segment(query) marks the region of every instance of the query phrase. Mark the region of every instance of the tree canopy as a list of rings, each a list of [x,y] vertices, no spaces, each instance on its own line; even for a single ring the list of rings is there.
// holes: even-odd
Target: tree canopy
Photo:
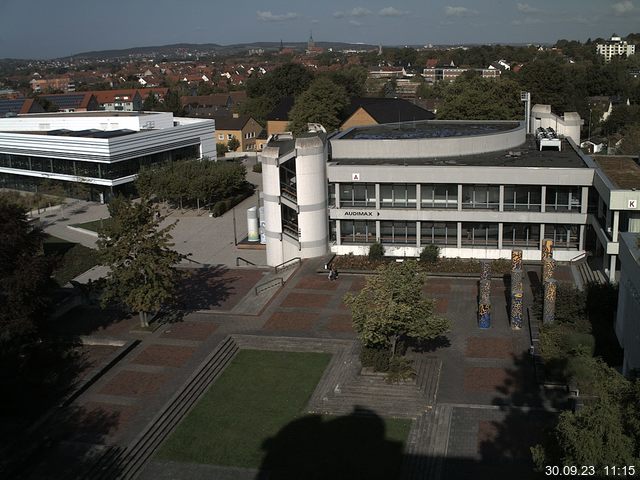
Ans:
[[[313,73],[303,66],[298,64],[288,63],[278,67],[259,78],[255,78],[251,77],[247,82],[247,95],[251,98],[264,97],[272,100],[274,104],[284,97],[291,96],[295,96],[306,90],[314,78]]]
[[[398,341],[405,338],[423,341],[436,338],[446,333],[450,327],[449,321],[435,313],[435,300],[423,297],[422,289],[425,279],[424,274],[420,272],[416,261],[407,261],[400,263],[391,263],[381,266],[376,275],[368,278],[365,286],[357,295],[347,294],[344,302],[351,308],[354,327],[364,345],[368,347],[388,348],[394,355]]]
[[[160,310],[162,306],[173,301],[180,276],[176,266],[186,256],[173,251],[170,232],[174,227],[175,223],[160,229],[159,224],[163,218],[156,215],[157,211],[147,198],[135,203],[117,196],[109,205],[109,212],[112,220],[108,222],[99,230],[98,253],[101,263],[109,267],[103,294],[103,303],[119,301],[135,312],[139,313],[142,326],[148,326],[149,314]]]
[[[202,204],[213,204],[217,202],[252,190],[253,186],[246,181],[246,168],[242,164],[230,162],[215,162],[207,160],[185,160],[142,169],[139,174],[135,184],[142,197],[151,197],[155,196],[162,200],[166,200],[181,207],[186,206],[198,207]]]
[[[520,100],[520,86],[514,81],[510,79],[486,79],[477,76],[461,77],[444,88],[443,104],[438,110],[438,119],[459,120],[493,120],[498,119],[511,120],[522,119],[524,115],[524,107]]]
[[[335,130],[340,126],[340,115],[342,111],[346,106],[349,100],[346,90],[342,86],[338,85],[325,77],[320,77],[314,81],[306,91],[296,98],[294,105],[289,114],[290,128],[294,133],[306,132],[307,123],[319,123],[323,125],[328,132]]]

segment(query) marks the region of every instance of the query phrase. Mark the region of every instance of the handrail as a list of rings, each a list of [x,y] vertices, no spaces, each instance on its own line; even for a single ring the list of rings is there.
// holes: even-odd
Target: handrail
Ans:
[[[236,257],[236,266],[240,266],[240,261],[246,262],[245,263],[245,264],[250,265],[257,266],[256,264],[242,257]]]
[[[282,263],[274,267],[274,268],[275,273],[279,273],[278,272],[290,267],[291,265],[292,267],[294,263],[301,263],[301,258],[299,257],[295,257]]]
[[[284,285],[284,279],[281,277],[277,277],[261,284],[257,285],[254,289],[255,295],[257,295],[262,292],[274,287],[279,287],[283,285]]]
[[[573,263],[578,261],[579,260],[588,256],[588,252],[584,251],[583,252],[577,255],[571,259],[570,258],[569,263]]]

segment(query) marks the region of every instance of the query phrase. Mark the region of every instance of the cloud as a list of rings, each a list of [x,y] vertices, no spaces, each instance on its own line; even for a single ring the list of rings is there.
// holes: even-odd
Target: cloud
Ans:
[[[613,4],[612,7],[616,15],[622,15],[626,14],[635,10],[635,6],[633,4],[630,0],[623,0],[623,1]]]
[[[258,20],[268,22],[276,22],[292,20],[298,18],[299,18],[299,14],[293,12],[289,12],[281,14],[274,14],[270,11],[258,11],[256,12]]]
[[[363,25],[362,22],[352,19],[347,22],[351,25],[358,27],[362,26]]]
[[[462,17],[476,15],[478,14],[478,12],[461,6],[446,6],[444,9],[446,16],[451,16]]]
[[[390,7],[386,7],[381,9],[378,13],[378,15],[383,16],[397,16],[395,17],[407,15],[411,12],[397,10],[397,9],[391,6]]]
[[[526,17],[523,19],[514,20],[510,23],[517,26],[528,25],[532,25],[542,23],[542,20],[538,18]]]
[[[362,7],[355,7],[349,11],[337,11],[333,13],[333,16],[337,18],[350,17],[361,17],[366,16],[371,14],[372,12],[366,8]]]
[[[522,13],[540,13],[540,10],[529,5],[530,4],[522,3],[517,3],[517,10]]]

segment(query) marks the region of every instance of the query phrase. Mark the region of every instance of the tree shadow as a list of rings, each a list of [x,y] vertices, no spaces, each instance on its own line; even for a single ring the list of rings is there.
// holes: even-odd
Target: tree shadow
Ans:
[[[420,353],[426,353],[433,352],[439,349],[451,347],[451,343],[450,339],[446,336],[440,336],[432,340],[427,340],[407,339],[407,345],[413,352]]]
[[[263,447],[265,454],[258,478],[273,480],[317,480],[334,479],[355,480],[359,479],[376,480],[387,480],[399,477],[403,459],[403,442],[387,438],[385,421],[373,412],[362,408],[357,407],[352,414],[340,417],[324,417],[320,415],[308,415],[293,421],[280,430],[275,436],[265,441]]]
[[[66,337],[62,340],[56,336],[42,338],[32,344],[24,345],[16,356],[10,357],[3,351],[2,379],[3,394],[0,398],[0,478],[66,478],[67,469],[91,465],[95,460],[92,448],[97,444],[101,444],[105,437],[118,422],[118,415],[98,410],[88,411],[83,407],[67,406],[84,375],[96,366],[90,357],[88,350],[83,347],[78,337]],[[89,478],[81,475],[69,478]],[[86,434],[90,431],[94,433],[90,437]],[[5,374],[11,370],[11,377]]]
[[[181,310],[183,315],[199,310],[219,309],[224,306],[236,289],[232,284],[239,279],[230,275],[230,270],[224,266],[216,266],[211,267],[192,269],[185,269],[184,277],[178,289],[176,297],[176,306]]]
[[[502,383],[496,387],[497,396],[492,400],[492,404],[501,406],[500,410],[494,411],[478,423],[478,451],[481,458],[482,467],[474,472],[473,477],[481,472],[489,478],[496,475],[500,478],[541,478],[540,474],[535,472],[530,448],[543,441],[548,429],[552,427],[557,417],[557,409],[569,408],[568,393],[563,390],[546,390],[538,383],[534,374],[534,365],[533,358],[527,351],[512,357],[513,367],[505,370],[506,375]]]

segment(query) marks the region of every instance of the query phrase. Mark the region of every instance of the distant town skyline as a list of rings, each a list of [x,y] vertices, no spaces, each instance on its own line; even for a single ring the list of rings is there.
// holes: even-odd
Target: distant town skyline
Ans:
[[[288,0],[224,2],[220,0],[149,0],[96,2],[31,0],[27,3],[17,0],[0,0],[0,58],[28,58],[41,59],[61,57],[88,51],[119,49],[180,43],[215,43],[223,45],[264,41],[302,42],[307,40],[312,30],[315,41],[327,41],[389,45],[550,43],[563,39],[584,41],[588,38],[608,37],[614,33],[624,35],[640,30],[640,0],[539,0],[533,1],[481,0],[432,0],[427,6],[423,0],[394,1],[390,0],[302,2]]]

